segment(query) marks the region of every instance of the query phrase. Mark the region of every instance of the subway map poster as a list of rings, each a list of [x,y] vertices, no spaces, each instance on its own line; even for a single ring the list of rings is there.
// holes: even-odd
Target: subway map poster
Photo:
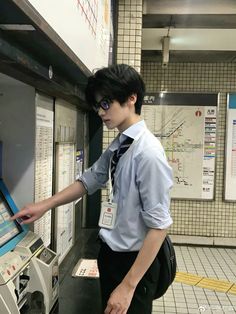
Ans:
[[[145,104],[142,110],[142,115],[149,129],[161,142],[165,150],[168,161],[173,170],[174,185],[171,194],[171,198],[188,199],[201,199],[212,200],[214,196],[215,168],[216,144],[217,101],[217,95],[207,94],[190,94],[181,94],[162,93],[158,94],[149,94],[144,97]]]

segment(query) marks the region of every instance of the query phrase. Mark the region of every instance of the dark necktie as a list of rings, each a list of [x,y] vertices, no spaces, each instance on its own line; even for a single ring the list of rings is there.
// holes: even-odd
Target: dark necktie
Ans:
[[[118,149],[114,151],[113,156],[111,160],[111,175],[112,187],[114,184],[114,176],[118,162],[121,156],[127,151],[131,144],[132,144],[133,140],[133,139],[129,137],[123,142],[122,142]]]

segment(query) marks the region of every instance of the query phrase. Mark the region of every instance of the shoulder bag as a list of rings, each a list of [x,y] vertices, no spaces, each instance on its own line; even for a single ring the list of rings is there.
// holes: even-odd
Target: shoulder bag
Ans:
[[[177,265],[175,251],[172,243],[168,235],[167,235],[157,255],[157,257],[160,263],[160,271],[159,278],[156,290],[153,299],[157,299],[163,296],[167,290],[174,280],[174,279],[176,275],[176,269]]]

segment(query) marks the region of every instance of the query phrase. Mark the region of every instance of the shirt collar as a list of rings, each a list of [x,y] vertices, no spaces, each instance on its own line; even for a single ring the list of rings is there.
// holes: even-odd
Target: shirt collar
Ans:
[[[127,138],[125,137],[129,137],[135,139],[138,134],[144,129],[142,128],[146,128],[146,124],[145,124],[144,120],[142,120],[132,125],[123,132],[120,137],[121,138],[121,142]]]

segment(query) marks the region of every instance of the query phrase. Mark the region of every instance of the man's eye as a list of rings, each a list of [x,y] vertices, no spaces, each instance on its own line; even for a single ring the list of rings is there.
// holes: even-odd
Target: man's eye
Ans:
[[[102,104],[100,104],[103,109],[109,109],[110,105],[110,103],[106,100],[105,100],[100,103]]]

